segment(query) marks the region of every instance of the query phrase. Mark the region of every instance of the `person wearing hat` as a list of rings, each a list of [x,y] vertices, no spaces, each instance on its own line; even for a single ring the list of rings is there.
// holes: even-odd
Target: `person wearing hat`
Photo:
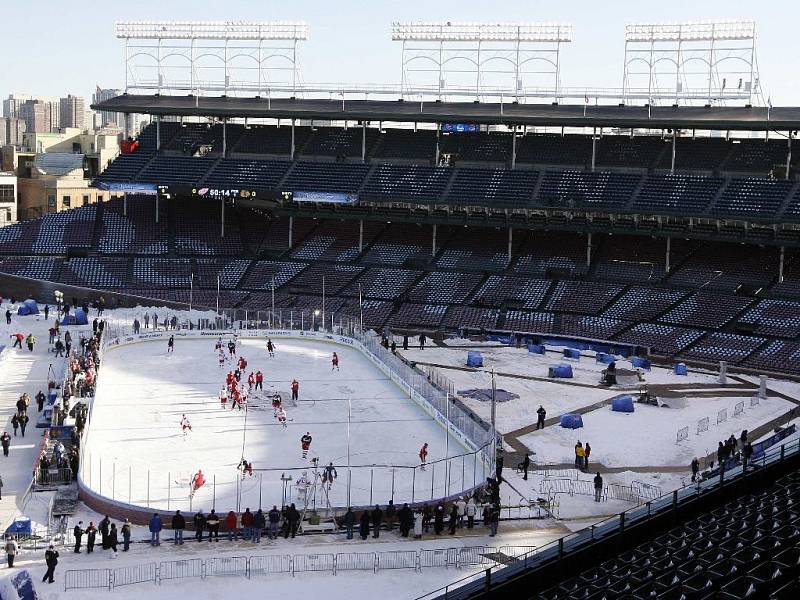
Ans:
[[[51,584],[54,583],[54,575],[55,569],[58,563],[59,553],[54,548],[53,544],[50,544],[48,549],[45,553],[45,561],[47,566],[47,570],[42,580],[42,583],[46,581]]]
[[[6,537],[5,549],[7,556],[7,560],[8,568],[13,568],[14,564],[14,560],[19,551],[19,548],[17,543],[11,535]]]

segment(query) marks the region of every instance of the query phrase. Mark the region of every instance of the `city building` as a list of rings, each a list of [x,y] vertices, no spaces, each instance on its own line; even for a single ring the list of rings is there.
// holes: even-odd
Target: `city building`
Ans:
[[[17,222],[17,177],[15,173],[0,171],[0,227],[1,227]]]
[[[70,95],[60,99],[60,117],[59,128],[74,128],[83,130],[85,126],[85,100],[81,97]],[[56,130],[54,126],[51,130]]]
[[[50,132],[52,125],[52,113],[50,103],[37,99],[25,101],[20,107],[18,113],[20,118],[24,120],[27,132],[40,133]]]
[[[23,143],[23,135],[26,129],[24,120],[14,117],[0,117],[0,146],[8,145],[17,146]]]
[[[10,94],[7,98],[3,100],[3,117],[10,117],[19,118],[22,105],[26,102],[34,99],[34,97],[27,95],[20,95]]]
[[[102,111],[98,113],[99,117],[99,122],[95,122],[95,127],[99,128],[111,125],[124,129],[124,114],[107,111]],[[123,90],[114,88],[103,89],[98,86],[92,97],[92,103],[95,104],[119,96],[123,94]]]

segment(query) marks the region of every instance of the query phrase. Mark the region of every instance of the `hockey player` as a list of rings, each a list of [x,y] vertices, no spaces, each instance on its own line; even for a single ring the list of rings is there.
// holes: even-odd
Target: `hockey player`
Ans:
[[[183,413],[182,418],[180,425],[183,433],[184,438],[185,438],[188,432],[193,430],[192,429],[191,425],[185,414],[184,415]]]
[[[230,357],[231,356],[235,356],[236,354],[236,345],[235,341],[231,340],[232,341],[229,341],[227,345]]]
[[[223,386],[219,394],[219,399],[221,408],[224,409],[226,408],[228,397],[227,389]]]
[[[247,461],[243,456],[237,468],[237,469],[241,470],[242,474],[242,479],[244,479],[246,475],[252,476],[253,474],[252,467],[252,463]]]
[[[174,336],[170,335],[168,342],[168,353],[170,353],[174,351]]]
[[[284,409],[282,407],[277,410],[276,415],[278,422],[282,425],[284,429],[288,427],[287,422],[287,415]]]
[[[239,358],[238,365],[240,371],[245,371],[248,363],[246,359],[243,356]]]
[[[323,484],[327,484],[327,489],[330,490],[332,485],[334,481],[338,475],[335,468],[332,463],[325,467],[323,471],[322,480]]]
[[[248,388],[251,393],[255,384],[255,377],[253,372],[251,372],[248,377],[247,384],[248,382]]]
[[[237,383],[241,381],[241,371],[238,367],[233,371],[234,378]]]
[[[421,464],[421,470],[425,470],[427,456],[428,454],[428,444],[426,441],[423,445],[419,452],[419,456]]]
[[[192,477],[190,484],[190,497],[193,497],[197,490],[205,484],[205,478],[201,470],[197,470],[199,471]]]
[[[255,374],[255,389],[263,391],[263,374],[259,369]]]
[[[306,459],[309,451],[312,440],[312,437],[309,432],[305,432],[307,433],[301,437],[302,457],[304,459]]]
[[[225,356],[224,352],[220,349],[218,355],[218,360],[219,368],[223,368],[225,363]]]
[[[274,357],[274,353],[275,347],[271,339],[269,338],[268,337],[267,348],[269,357],[275,358]]]
[[[232,399],[232,403],[231,410],[235,408],[242,410],[242,396],[240,392],[237,388],[234,388],[231,395]]]
[[[299,382],[295,379],[293,379],[291,386],[292,399],[293,403],[298,401],[299,391]]]
[[[331,360],[332,364],[332,371],[334,370],[339,371],[339,360],[338,356],[336,352],[334,352]]]
[[[224,349],[223,348],[223,341],[221,337],[219,337],[215,344],[215,352],[219,352]]]
[[[282,406],[282,400],[280,394],[274,394],[272,398],[272,405],[274,412],[274,416],[277,417],[278,412]]]
[[[226,377],[226,383],[228,388],[230,389],[232,385],[235,380],[234,375],[232,371],[229,371],[229,372]]]

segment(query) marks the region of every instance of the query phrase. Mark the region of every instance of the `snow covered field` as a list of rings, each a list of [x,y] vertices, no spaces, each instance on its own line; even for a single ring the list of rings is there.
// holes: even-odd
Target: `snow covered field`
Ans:
[[[442,464],[420,471],[418,453],[423,443],[429,442],[429,462],[467,452],[452,438],[448,445],[446,431],[427,415],[357,349],[310,339],[276,339],[275,358],[268,358],[265,339],[240,339],[238,354],[248,360],[247,373],[261,369],[265,378],[265,392],[251,398],[245,421],[245,411],[222,409],[218,397],[232,363],[220,368],[212,339],[176,339],[175,353],[168,353],[165,340],[130,344],[106,350],[91,419],[83,470],[84,481],[102,495],[126,502],[164,508],[189,510],[189,481],[200,468],[208,481],[195,495],[190,509],[224,509],[281,505],[283,492],[282,473],[293,477],[286,491],[290,501],[302,504],[303,497],[295,483],[304,471],[312,478],[311,459],[318,456],[320,467],[333,461],[339,476],[329,495],[332,506],[347,505],[348,409],[350,405],[350,463],[352,467],[351,503],[355,505],[409,501],[454,493],[484,477],[473,457],[455,459],[447,474]],[[285,429],[275,420],[269,397],[276,390],[287,400],[293,377],[300,382],[300,401],[296,407],[287,406],[289,425]],[[255,474],[241,479],[236,468],[243,456],[254,465]],[[313,438],[308,459],[301,458],[300,437],[308,431]],[[193,428],[185,437],[179,425],[185,413]],[[332,351],[339,354],[341,371],[331,371]],[[318,492],[316,506],[324,506],[325,500]]]

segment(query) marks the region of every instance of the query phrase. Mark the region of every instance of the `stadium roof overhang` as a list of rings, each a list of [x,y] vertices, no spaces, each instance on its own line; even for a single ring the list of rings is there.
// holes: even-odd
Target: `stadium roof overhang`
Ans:
[[[772,107],[608,106],[543,104],[435,102],[403,101],[219,97],[141,95],[123,95],[92,105],[95,110],[168,116],[192,116],[226,118],[263,118],[436,123],[469,123],[491,125],[642,128],[659,129],[735,130],[755,131],[800,129],[800,107]]]

